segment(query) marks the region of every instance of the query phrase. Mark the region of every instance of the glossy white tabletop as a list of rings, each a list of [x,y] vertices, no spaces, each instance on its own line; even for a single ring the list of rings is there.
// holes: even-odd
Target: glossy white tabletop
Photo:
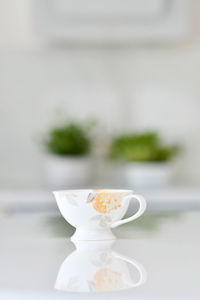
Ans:
[[[147,214],[136,221],[114,229],[117,239],[114,243],[97,245],[91,244],[76,247],[70,240],[73,229],[60,217],[53,216],[49,217],[35,214],[11,216],[0,216],[0,299],[58,299],[73,299],[101,297],[103,299],[109,297],[119,299],[128,298],[133,299],[200,299],[200,212],[189,212],[185,213]],[[96,274],[92,274],[91,261],[94,265]],[[79,292],[85,288],[85,292]]]

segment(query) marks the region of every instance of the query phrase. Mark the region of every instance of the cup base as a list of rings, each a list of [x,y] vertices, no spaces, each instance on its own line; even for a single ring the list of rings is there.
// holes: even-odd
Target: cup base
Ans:
[[[95,241],[108,240],[112,240],[116,239],[116,238],[111,231],[110,228],[106,228],[104,229],[77,229],[71,238],[72,241]]]

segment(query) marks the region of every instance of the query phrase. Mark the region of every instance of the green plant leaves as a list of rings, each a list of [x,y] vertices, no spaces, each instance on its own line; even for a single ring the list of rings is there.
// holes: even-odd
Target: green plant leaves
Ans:
[[[117,137],[113,139],[111,146],[110,153],[110,157],[113,159],[120,159],[128,161],[142,162],[149,161],[166,161],[173,157],[178,151],[178,146],[164,146],[161,141],[157,133],[153,132],[145,132],[147,133],[122,135]]]
[[[90,145],[91,145],[89,136],[88,135],[84,126],[79,125],[79,124],[78,124],[73,123],[69,124],[51,129],[44,143],[48,152],[59,155],[85,155],[89,153],[90,151]]]

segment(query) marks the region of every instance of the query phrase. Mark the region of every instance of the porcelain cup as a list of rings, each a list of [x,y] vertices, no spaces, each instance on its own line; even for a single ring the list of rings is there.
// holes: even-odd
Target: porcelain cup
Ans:
[[[62,215],[66,221],[76,228],[76,233],[70,238],[74,241],[79,240],[104,240],[115,239],[115,237],[111,231],[111,229],[128,222],[135,220],[143,214],[146,208],[146,202],[143,196],[134,194],[133,190],[109,189],[84,189],[80,190],[65,190],[53,192],[55,196],[58,207]],[[134,201],[136,199],[139,203],[139,207],[138,211],[128,218],[121,220],[127,211],[130,201]]]

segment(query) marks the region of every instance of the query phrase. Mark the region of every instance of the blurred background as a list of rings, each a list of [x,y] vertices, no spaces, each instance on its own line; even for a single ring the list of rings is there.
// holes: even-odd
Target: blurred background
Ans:
[[[200,184],[200,135],[200,87],[199,82],[200,58],[199,19],[200,5],[198,0],[146,0],[122,1],[60,0],[20,0],[16,1],[0,0],[0,134],[1,138],[0,151],[0,189],[4,191],[31,189],[49,190],[60,188],[96,186],[139,188],[156,188],[176,186],[197,188]]]

